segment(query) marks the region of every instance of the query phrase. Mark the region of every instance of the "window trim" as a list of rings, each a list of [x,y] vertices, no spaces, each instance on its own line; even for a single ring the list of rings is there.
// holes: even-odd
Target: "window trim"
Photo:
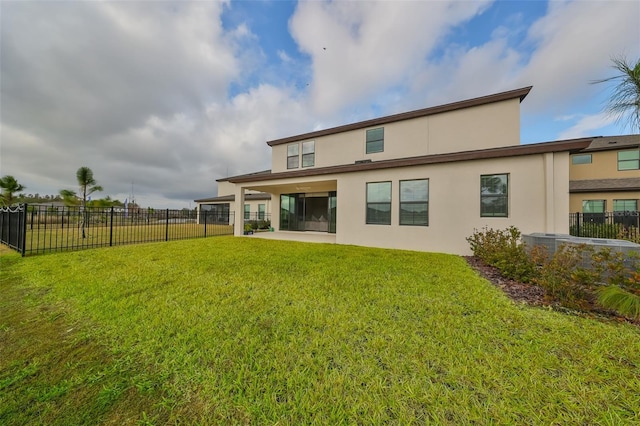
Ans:
[[[592,158],[592,154],[576,154],[571,156],[572,160],[572,165],[592,164],[593,159]],[[587,159],[588,157],[588,161],[576,161],[576,159],[580,159],[582,158]]]
[[[365,223],[368,225],[391,225],[392,219],[392,202],[393,186],[392,181],[378,181],[374,182],[366,182],[366,202]],[[369,186],[374,184],[389,184],[389,201],[381,202],[377,201],[369,202]],[[388,209],[389,215],[388,222],[375,222],[370,220],[369,213],[369,204],[382,205],[388,205]]]
[[[420,178],[418,179],[408,179],[399,181],[399,226],[429,226],[429,178]],[[427,192],[426,197],[426,201],[403,201],[403,196],[402,185],[406,182],[426,182],[426,186]],[[426,223],[403,223],[403,219],[402,210],[403,205],[426,205]]]
[[[300,167],[300,148],[298,143],[287,144],[287,169],[296,169]],[[295,148],[296,153],[295,154],[291,154],[290,152],[290,148]],[[292,159],[295,158],[295,166],[292,166],[290,160]]]
[[[508,218],[510,210],[509,205],[510,183],[510,173],[494,173],[490,174],[484,174],[480,175],[480,217],[485,218]],[[506,193],[497,195],[483,195],[483,178],[488,177],[496,177],[499,176],[506,176]],[[489,214],[483,211],[483,200],[489,198],[503,198],[507,201],[505,203],[506,211],[502,214]]]
[[[605,199],[589,199],[587,200],[582,200],[582,213],[593,214],[602,214],[606,212],[606,204],[607,204]],[[602,204],[602,212],[585,212],[585,203],[590,203],[593,202],[601,202]]]
[[[640,149],[634,149],[632,150],[622,150],[617,152],[617,161],[618,171],[640,170]],[[619,155],[625,153],[635,153],[637,157],[630,159],[625,159],[621,160]],[[635,161],[635,166],[630,168],[620,168],[622,162],[624,164],[629,163],[634,163]]]
[[[315,165],[315,142],[316,141],[312,140],[310,141],[306,141],[302,143],[302,166],[303,168],[308,167],[314,167]],[[305,153],[305,146],[310,146],[312,147],[312,151],[307,153]],[[305,159],[309,159],[307,158],[311,158],[311,163],[306,165],[305,164]]]
[[[384,127],[376,127],[378,128],[367,129],[365,135],[365,154],[372,154],[384,152]],[[382,139],[377,139],[369,140],[369,136],[370,132],[377,131],[382,130]],[[377,150],[371,150],[370,145],[378,142],[382,142],[381,149]]]
[[[638,199],[614,199],[613,202],[613,207],[612,205],[613,212],[629,212],[638,211]],[[628,209],[622,210],[616,210],[616,202],[634,202],[635,204],[635,210],[626,210]]]

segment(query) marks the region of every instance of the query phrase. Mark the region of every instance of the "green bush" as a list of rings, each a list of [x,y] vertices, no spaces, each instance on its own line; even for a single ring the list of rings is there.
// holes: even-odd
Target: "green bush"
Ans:
[[[535,270],[535,266],[526,251],[524,244],[520,241],[521,233],[517,228],[512,226],[504,230],[496,230],[485,227],[479,231],[475,229],[473,235],[467,238],[474,256],[478,257],[488,264],[497,267],[502,273],[506,277],[524,282],[528,282],[533,278]]]
[[[640,254],[624,254],[607,248],[598,250],[588,245],[561,245],[551,258],[544,247],[533,247],[528,252],[520,241],[521,233],[517,228],[511,227],[504,230],[494,230],[486,227],[479,231],[477,230],[467,239],[474,255],[489,265],[497,267],[505,277],[524,282],[531,282],[544,288],[549,298],[565,307],[587,311],[603,308],[614,311],[631,319],[640,320]]]

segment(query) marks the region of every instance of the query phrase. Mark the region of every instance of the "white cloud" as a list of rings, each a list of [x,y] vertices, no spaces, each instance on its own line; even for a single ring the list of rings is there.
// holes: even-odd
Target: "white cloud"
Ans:
[[[408,79],[413,78],[423,65],[427,56],[451,27],[469,19],[481,11],[488,2],[300,2],[290,22],[291,31],[300,48],[312,58],[313,78],[311,92],[314,111],[320,115],[329,115],[351,104],[362,101],[376,93],[380,93]]]
[[[560,133],[557,139],[566,139],[579,138],[600,135],[593,132],[610,125],[615,122],[616,119],[605,113],[600,113],[600,114],[580,116],[563,117],[563,120],[572,121],[578,117],[578,121],[570,127]]]

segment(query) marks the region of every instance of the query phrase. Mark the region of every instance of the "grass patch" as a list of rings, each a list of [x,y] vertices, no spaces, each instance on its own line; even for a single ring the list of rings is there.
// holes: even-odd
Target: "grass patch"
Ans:
[[[4,424],[44,423],[51,424],[105,423],[300,424],[399,424],[628,423],[640,422],[640,329],[629,325],[605,323],[514,304],[469,268],[462,258],[450,255],[230,237],[220,237],[22,258],[13,254],[0,256],[2,275],[0,293],[0,422]]]

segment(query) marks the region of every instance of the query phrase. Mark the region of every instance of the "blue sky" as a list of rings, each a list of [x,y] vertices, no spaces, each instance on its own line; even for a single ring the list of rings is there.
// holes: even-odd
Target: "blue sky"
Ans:
[[[106,195],[125,200],[134,184],[136,199],[142,206],[187,208],[194,199],[215,195],[217,178],[270,168],[270,153],[266,140],[533,85],[533,89],[521,106],[521,144],[587,136],[625,134],[631,131],[601,112],[611,88],[589,82],[612,75],[610,57],[621,54],[635,62],[640,56],[640,1],[423,1],[328,1],[136,2],[2,2],[0,17],[0,175],[11,174],[27,187],[27,193],[54,194],[64,188],[74,189],[75,171],[79,166],[90,166]]]

